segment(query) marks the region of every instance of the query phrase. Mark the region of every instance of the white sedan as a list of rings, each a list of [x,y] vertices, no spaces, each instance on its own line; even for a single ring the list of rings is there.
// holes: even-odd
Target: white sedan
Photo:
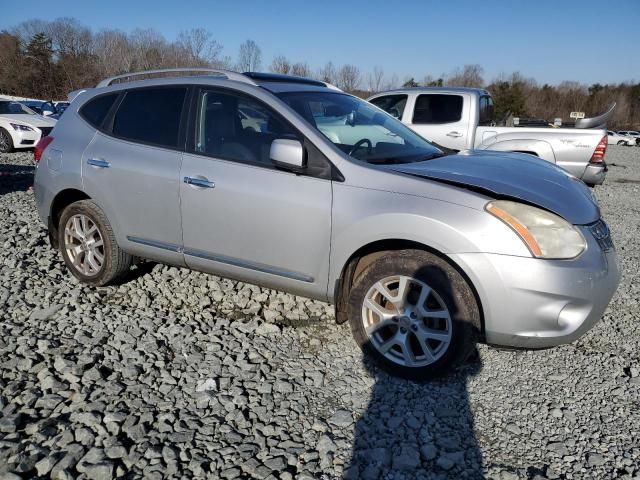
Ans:
[[[57,120],[49,118],[39,115],[32,110],[18,102],[12,101],[0,101],[0,153],[6,153],[15,149],[28,148],[33,148],[38,141],[43,137],[49,134],[55,125]]]
[[[608,137],[608,145],[619,145],[634,146],[636,142],[634,138],[628,136],[624,136],[617,133],[613,131],[607,131]]]
[[[640,145],[640,132],[636,131],[618,131],[617,133],[620,135],[625,137],[625,138],[629,137],[635,140],[635,145]]]

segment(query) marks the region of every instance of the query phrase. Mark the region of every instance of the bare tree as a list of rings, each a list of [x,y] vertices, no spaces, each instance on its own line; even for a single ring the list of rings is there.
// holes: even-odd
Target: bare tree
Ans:
[[[131,71],[134,67],[134,59],[135,57],[133,49],[126,34],[118,30],[104,30],[95,35],[94,40],[94,54],[98,60],[98,66],[99,70],[103,76],[109,76]]]
[[[93,36],[91,31],[86,27],[80,24],[75,18],[59,18],[48,24],[45,31],[52,41],[52,46],[56,55],[70,55],[74,56],[87,55],[92,54],[92,48]]]
[[[317,75],[320,80],[332,84],[337,83],[337,73],[335,68],[332,62],[327,62],[324,66],[320,68]]]
[[[475,64],[473,65],[465,65],[462,70],[458,68],[451,73],[446,79],[445,84],[449,86],[470,87],[480,87],[484,86],[483,69],[479,64]]]
[[[281,55],[276,55],[273,59],[269,68],[271,72],[282,74],[288,74],[291,70],[291,65],[289,61],[285,56]]]
[[[254,40],[246,40],[240,47],[237,67],[239,71],[256,71],[260,69],[261,65],[261,49]]]
[[[305,62],[298,62],[291,66],[291,73],[298,76],[303,77],[310,77],[311,75],[311,71],[308,64]]]
[[[344,64],[338,72],[337,79],[338,86],[343,90],[348,92],[352,92],[356,90],[360,84],[361,78],[360,71],[357,66],[350,64]]]
[[[18,37],[23,45],[27,45],[34,36],[39,33],[46,33],[48,29],[48,23],[45,21],[37,19],[32,19],[22,22],[10,30],[10,32]]]
[[[400,85],[399,77],[394,73],[391,77],[384,85],[384,90],[391,90],[396,88]]]
[[[383,83],[384,77],[384,72],[382,68],[376,65],[373,70],[369,75],[368,81],[369,83],[369,92],[375,93],[381,91]]]
[[[221,62],[222,45],[212,38],[212,34],[208,31],[202,28],[194,28],[190,30],[183,31],[178,35],[177,46],[181,47],[185,52],[194,66],[203,65],[207,65],[218,66]]]

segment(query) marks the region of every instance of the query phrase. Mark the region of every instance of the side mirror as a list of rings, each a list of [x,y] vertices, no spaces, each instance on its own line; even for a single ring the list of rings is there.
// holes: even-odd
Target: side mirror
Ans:
[[[284,139],[277,139],[272,142],[270,149],[270,160],[278,167],[294,171],[298,171],[303,170],[306,166],[306,161],[304,149],[302,145],[298,140]]]

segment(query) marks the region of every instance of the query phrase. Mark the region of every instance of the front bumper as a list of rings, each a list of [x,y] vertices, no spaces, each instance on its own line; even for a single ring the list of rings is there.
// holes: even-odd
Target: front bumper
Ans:
[[[12,135],[13,144],[15,149],[28,148],[33,148],[41,138],[42,134],[39,129],[35,129],[31,131],[11,130],[10,134]]]
[[[618,286],[620,278],[617,255],[614,249],[604,253],[586,227],[583,231],[588,244],[587,250],[575,260],[548,260],[492,254],[472,253],[451,255],[452,260],[458,263],[469,276],[477,290],[481,301],[485,320],[485,339],[487,343],[502,346],[524,348],[544,348],[572,342],[589,330],[602,316]]]

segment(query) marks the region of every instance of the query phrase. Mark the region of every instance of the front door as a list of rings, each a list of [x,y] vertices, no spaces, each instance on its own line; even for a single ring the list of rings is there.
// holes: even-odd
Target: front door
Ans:
[[[415,104],[412,118],[405,120],[412,129],[428,140],[448,148],[459,151],[470,147],[470,125],[469,102],[462,94],[456,94],[425,93],[418,95],[415,99]]]
[[[303,140],[295,129],[267,106],[250,96],[226,89],[203,89],[197,94],[192,150],[184,155],[180,176],[180,191],[185,261],[189,267],[313,297],[326,296],[330,238],[332,181],[276,169],[271,162],[269,154],[271,143],[275,138],[294,138]]]

